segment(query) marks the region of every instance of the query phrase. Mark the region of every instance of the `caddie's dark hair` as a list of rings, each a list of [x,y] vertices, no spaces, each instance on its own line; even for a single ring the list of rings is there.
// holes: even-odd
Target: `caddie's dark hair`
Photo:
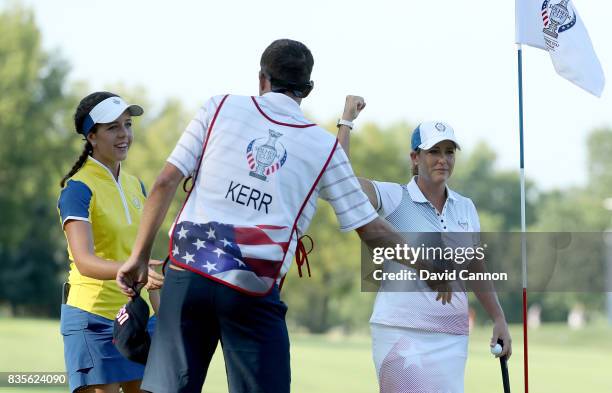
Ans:
[[[265,50],[262,55],[260,63],[261,69],[265,76],[270,79],[273,91],[297,93],[297,97],[305,97],[313,87],[310,78],[314,63],[314,60],[311,52],[303,43],[288,39],[280,39],[271,43]]]
[[[117,97],[118,95],[108,92],[103,91],[101,92],[94,92],[83,98],[78,105],[74,115],[74,121],[75,131],[79,134],[83,134],[83,124],[86,117],[97,104],[110,97]],[[60,185],[63,189],[67,180],[79,171],[85,162],[88,156],[90,156],[93,152],[93,147],[90,142],[85,139],[85,143],[82,151],[80,155],[70,171],[61,180]],[[96,133],[98,125],[96,124],[88,133]]]

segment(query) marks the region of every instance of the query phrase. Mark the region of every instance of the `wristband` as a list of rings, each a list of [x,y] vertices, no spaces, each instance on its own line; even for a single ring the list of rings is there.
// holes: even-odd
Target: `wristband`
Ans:
[[[354,123],[350,121],[342,119],[339,119],[337,123],[337,126],[338,128],[343,125],[346,126],[351,130],[353,129],[354,125]]]

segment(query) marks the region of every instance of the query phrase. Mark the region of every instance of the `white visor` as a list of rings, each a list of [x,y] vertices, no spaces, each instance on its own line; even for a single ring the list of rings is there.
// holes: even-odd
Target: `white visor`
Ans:
[[[141,106],[133,104],[128,104],[120,97],[114,96],[106,99],[97,104],[90,112],[83,122],[83,134],[86,136],[96,123],[97,124],[111,123],[121,116],[127,109],[132,116],[140,116],[145,112]]]

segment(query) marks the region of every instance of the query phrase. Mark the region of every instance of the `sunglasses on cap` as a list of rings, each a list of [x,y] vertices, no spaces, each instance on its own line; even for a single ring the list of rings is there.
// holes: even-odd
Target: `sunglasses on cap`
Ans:
[[[284,93],[288,92],[296,97],[300,98],[304,98],[308,96],[314,87],[314,81],[301,82],[299,83],[286,81],[275,78],[265,71],[261,70],[262,73],[266,79],[270,81],[271,85],[273,86],[271,91],[277,93]]]

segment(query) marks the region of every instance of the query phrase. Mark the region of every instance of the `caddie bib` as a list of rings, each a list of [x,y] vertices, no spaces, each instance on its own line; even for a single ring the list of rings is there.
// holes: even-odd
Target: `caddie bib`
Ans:
[[[336,149],[337,139],[316,124],[290,124],[274,120],[274,113],[265,113],[265,97],[255,97],[227,95],[222,98],[210,123],[192,188],[175,222],[171,235],[169,251],[171,261],[176,265],[252,295],[266,295],[280,278],[281,266],[291,262],[299,235],[297,227],[298,219]]]

